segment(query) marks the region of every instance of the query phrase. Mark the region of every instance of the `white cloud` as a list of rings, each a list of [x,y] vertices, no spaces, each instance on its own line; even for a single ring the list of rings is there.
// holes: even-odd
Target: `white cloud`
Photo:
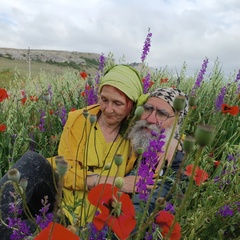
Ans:
[[[189,74],[195,73],[201,66],[204,57],[209,57],[209,66],[213,66],[214,61],[218,58],[223,67],[224,72],[231,73],[240,68],[240,33],[240,0],[225,1],[221,0],[210,0],[206,1],[196,0],[153,0],[149,1],[143,0],[87,0],[43,0],[39,1],[15,0],[5,1],[1,0],[0,19],[0,47],[43,49],[63,50],[102,53],[106,55],[111,51],[117,60],[125,54],[126,62],[140,62],[143,44],[147,35],[148,26],[153,34],[151,50],[147,58],[148,65],[159,68],[167,65],[171,68],[180,70],[184,61],[186,61]]]

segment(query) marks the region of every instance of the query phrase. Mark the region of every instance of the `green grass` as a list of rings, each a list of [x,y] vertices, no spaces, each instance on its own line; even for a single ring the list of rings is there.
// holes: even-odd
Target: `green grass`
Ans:
[[[8,88],[10,83],[10,81],[14,80],[15,75],[16,73],[18,77],[21,81],[25,82],[26,78],[27,80],[29,76],[29,64],[27,61],[23,60],[18,60],[0,57],[0,85],[1,89],[3,87]],[[31,61],[31,78],[35,78],[39,76],[39,72],[43,71],[47,74],[53,73],[56,75],[62,75],[68,70],[76,71],[76,75],[80,70],[85,70],[90,74],[94,76],[96,72],[98,67],[97,63],[92,64],[87,66],[78,66],[79,68],[77,69],[76,65],[75,65],[71,63],[63,65],[64,64],[55,63],[51,63],[51,64],[43,62],[35,61]],[[91,61],[91,59],[88,60]]]

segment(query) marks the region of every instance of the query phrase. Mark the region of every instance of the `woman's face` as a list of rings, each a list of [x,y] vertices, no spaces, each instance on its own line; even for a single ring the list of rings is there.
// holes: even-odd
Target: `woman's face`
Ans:
[[[114,87],[108,86],[103,86],[101,92],[99,96],[99,100],[100,108],[102,112],[102,114],[106,122],[110,125],[120,125],[123,119],[127,117],[128,114],[126,109],[127,107],[127,99],[125,95],[119,93]]]

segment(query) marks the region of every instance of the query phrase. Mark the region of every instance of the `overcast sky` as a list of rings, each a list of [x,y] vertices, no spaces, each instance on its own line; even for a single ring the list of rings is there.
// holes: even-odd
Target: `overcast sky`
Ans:
[[[117,63],[124,54],[127,63],[140,62],[144,42],[149,28],[152,33],[150,52],[146,60],[149,66],[160,69],[166,66],[179,72],[184,62],[187,62],[187,73],[193,75],[199,70],[206,56],[209,60],[208,71],[212,70],[215,61],[217,57],[224,73],[230,74],[240,69],[240,0],[0,0],[0,47],[13,48],[22,48],[75,51],[82,52],[102,53],[106,56],[112,51]]]

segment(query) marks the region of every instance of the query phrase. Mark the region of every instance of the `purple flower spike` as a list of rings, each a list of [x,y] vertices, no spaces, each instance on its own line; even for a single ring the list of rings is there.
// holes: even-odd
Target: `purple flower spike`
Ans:
[[[152,33],[150,32],[150,28],[148,28],[148,34],[146,39],[144,43],[143,50],[141,58],[142,63],[144,62],[149,52],[150,52],[151,42]]]
[[[224,98],[226,94],[227,90],[226,86],[224,86],[221,90],[215,102],[215,107],[217,111],[221,111],[222,104],[224,103]]]
[[[199,72],[197,78],[197,79],[191,93],[193,95],[195,94],[195,90],[200,87],[201,83],[203,80],[204,75],[206,71],[208,62],[208,59],[207,58],[203,61],[202,68]]]

